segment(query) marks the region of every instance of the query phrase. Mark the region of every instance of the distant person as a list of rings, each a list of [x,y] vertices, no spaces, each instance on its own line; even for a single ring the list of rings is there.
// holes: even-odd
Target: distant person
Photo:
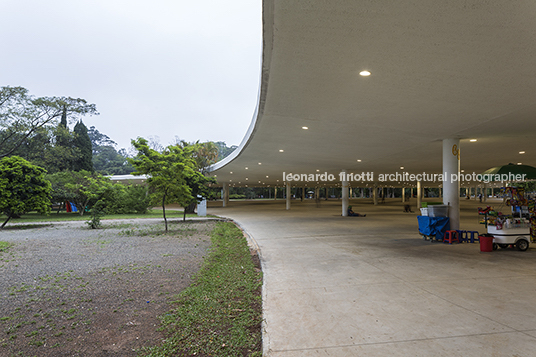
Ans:
[[[482,202],[482,194],[479,194],[478,197],[479,197],[479,201]]]
[[[366,217],[366,213],[365,215],[358,214],[360,213],[356,213],[352,210],[352,206],[349,206],[347,211],[348,215],[349,216]]]

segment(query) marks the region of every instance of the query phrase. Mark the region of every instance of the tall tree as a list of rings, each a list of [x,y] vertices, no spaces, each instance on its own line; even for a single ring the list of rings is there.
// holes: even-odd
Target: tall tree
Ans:
[[[17,156],[7,157],[0,160],[0,210],[7,218],[0,227],[1,230],[11,218],[19,216],[30,211],[36,210],[40,213],[45,214],[50,211],[50,196],[51,184],[45,177],[45,170]]]
[[[106,135],[100,132],[92,125],[88,130],[88,134],[92,144],[93,162],[93,166],[96,171],[104,174],[111,175],[115,174],[116,175],[129,174],[135,170],[127,160],[128,155],[126,154],[126,150],[122,149],[118,152],[116,149],[116,143]]]
[[[187,185],[192,189],[191,197],[180,202],[184,209],[183,219],[185,219],[185,213],[194,213],[198,202],[203,197],[205,198],[209,196],[209,183],[215,183],[215,179],[206,177],[208,167],[217,161],[218,157],[218,146],[212,142],[198,143],[200,142],[188,143],[182,140],[179,145],[184,149],[188,149],[188,151],[195,163],[195,170],[191,171],[186,177]]]
[[[190,149],[186,150],[177,145],[169,146],[165,148],[160,152],[154,149],[150,148],[149,143],[145,138],[139,138],[136,140],[132,140],[132,144],[138,152],[136,156],[129,160],[136,170],[134,174],[148,176],[147,182],[152,191],[151,198],[155,204],[161,204],[163,211],[163,216],[165,224],[165,230],[168,231],[168,224],[165,209],[165,205],[171,203],[180,203],[191,199],[192,190],[187,184],[186,178],[189,173],[195,170],[195,162],[189,153]]]
[[[94,104],[89,104],[83,99],[78,99],[67,97],[44,97],[36,98],[28,94],[28,90],[22,87],[0,87],[0,158],[12,155],[34,132],[40,128],[57,123],[58,119],[64,115],[67,118],[76,119],[86,115],[99,115]]]
[[[217,141],[219,142],[214,142],[214,143],[218,149],[218,154],[217,161],[221,161],[222,160],[233,152],[238,146],[234,145],[228,147],[225,142],[221,141]]]
[[[80,119],[74,128],[74,146],[80,150],[80,156],[75,160],[73,164],[73,170],[78,171],[84,170],[92,172],[93,171],[92,150],[92,144],[88,134],[87,128]]]

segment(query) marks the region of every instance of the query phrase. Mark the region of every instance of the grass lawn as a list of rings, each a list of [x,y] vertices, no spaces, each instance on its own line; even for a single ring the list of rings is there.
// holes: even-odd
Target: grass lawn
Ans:
[[[203,265],[190,287],[181,292],[173,304],[175,308],[161,318],[167,337],[160,346],[145,349],[141,355],[154,357],[175,356],[262,356],[262,339],[261,335],[262,307],[261,287],[262,283],[262,272],[255,266],[245,238],[238,227],[228,222],[219,222],[211,234],[212,248]]]
[[[35,212],[31,212],[23,215],[21,218],[11,219],[6,226],[6,227],[14,223],[37,222],[71,221],[86,221],[90,219],[90,215],[86,212],[82,217],[77,213],[70,213],[62,212],[58,213],[52,211],[50,215],[43,215]],[[120,214],[106,215],[101,218],[102,220],[117,219],[132,219],[155,218],[163,218],[162,209],[153,209],[145,214]],[[173,210],[166,210],[166,218],[183,218],[183,211]],[[3,213],[0,217],[0,224],[7,218]],[[198,217],[197,214],[187,214],[185,218]],[[208,217],[214,217],[213,215]]]

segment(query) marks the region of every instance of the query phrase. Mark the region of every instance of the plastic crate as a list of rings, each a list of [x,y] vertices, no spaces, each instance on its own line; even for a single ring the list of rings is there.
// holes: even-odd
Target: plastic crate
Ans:
[[[448,217],[448,205],[429,205],[427,209],[428,209],[428,216],[433,217]]]

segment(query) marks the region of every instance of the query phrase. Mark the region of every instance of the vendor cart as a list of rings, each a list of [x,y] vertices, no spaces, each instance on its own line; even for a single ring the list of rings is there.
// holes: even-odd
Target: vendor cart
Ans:
[[[519,188],[511,187],[502,188],[502,193],[507,197],[506,204],[511,207],[512,214],[507,216],[499,214],[495,217],[489,217],[493,219],[488,223],[487,212],[485,220],[488,234],[493,235],[493,249],[501,248],[505,249],[510,246],[514,246],[521,251],[526,251],[529,247],[535,233],[532,228],[534,224],[534,201],[525,199],[523,190]]]

